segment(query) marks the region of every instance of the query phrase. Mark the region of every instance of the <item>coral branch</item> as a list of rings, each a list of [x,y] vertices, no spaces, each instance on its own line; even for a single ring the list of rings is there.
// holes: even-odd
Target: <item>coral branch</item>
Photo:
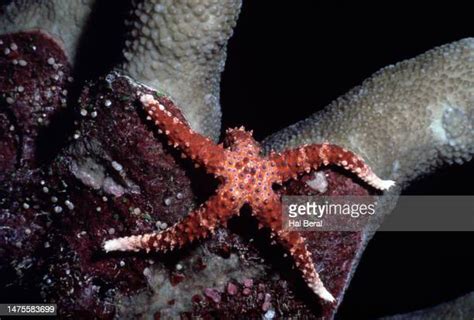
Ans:
[[[415,58],[384,68],[321,111],[267,138],[263,143],[264,151],[296,148],[304,144],[320,143],[328,141],[353,151],[362,156],[379,175],[390,176],[402,185],[421,175],[432,171],[444,163],[462,163],[472,158],[474,151],[474,38],[468,38],[433,49]]]
[[[197,2],[165,0],[165,1],[151,0],[135,1],[129,24],[131,28],[124,52],[125,61],[123,68],[134,78],[170,95],[182,109],[186,118],[194,130],[215,140],[219,137],[221,113],[219,102],[219,92],[220,74],[223,70],[226,54],[226,43],[232,33],[241,5],[241,0],[230,0],[216,1],[206,0]]]

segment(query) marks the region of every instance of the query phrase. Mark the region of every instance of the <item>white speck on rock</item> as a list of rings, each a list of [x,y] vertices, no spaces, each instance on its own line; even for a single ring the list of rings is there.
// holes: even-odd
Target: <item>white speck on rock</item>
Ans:
[[[147,266],[145,269],[144,267],[143,274],[145,277],[149,277],[151,275],[151,271]]]
[[[312,179],[307,181],[306,182],[307,185],[314,190],[318,191],[318,192],[322,193],[326,192],[328,187],[328,183],[325,175],[324,172],[315,172]]]
[[[112,161],[112,166],[116,171],[120,171],[119,172],[123,170],[123,166],[119,163],[115,161]]]
[[[73,210],[74,209],[74,205],[71,201],[67,200],[65,202],[66,207],[70,210]]]
[[[269,319],[273,319],[275,316],[275,311],[272,309],[269,310],[265,313],[263,317],[265,320]]]

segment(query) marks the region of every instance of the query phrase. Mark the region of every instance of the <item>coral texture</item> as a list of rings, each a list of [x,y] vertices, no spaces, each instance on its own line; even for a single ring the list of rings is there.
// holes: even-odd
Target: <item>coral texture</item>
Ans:
[[[474,38],[468,38],[433,49],[415,58],[384,68],[355,88],[328,106],[324,110],[273,135],[266,139],[263,144],[267,152],[272,149],[282,150],[296,147],[302,144],[329,141],[354,151],[362,156],[378,175],[388,176],[402,184],[406,184],[411,180],[438,167],[444,163],[462,163],[471,159],[474,151],[474,123]]]
[[[134,78],[160,91],[164,91],[174,99],[195,131],[210,137],[215,140],[219,139],[221,113],[219,99],[220,74],[223,70],[226,56],[226,44],[236,23],[241,4],[240,0],[211,1],[213,0],[195,1],[148,0],[144,1],[135,1],[131,16],[128,22],[130,31],[124,52],[125,61],[123,68]]]

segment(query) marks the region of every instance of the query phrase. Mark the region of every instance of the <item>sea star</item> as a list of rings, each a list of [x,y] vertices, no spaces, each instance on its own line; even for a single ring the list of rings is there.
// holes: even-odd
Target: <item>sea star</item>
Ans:
[[[225,224],[230,217],[238,214],[242,206],[246,204],[250,205],[254,216],[258,219],[260,226],[269,227],[276,238],[291,253],[296,265],[300,269],[307,284],[318,296],[327,301],[334,302],[334,298],[324,286],[314,266],[311,253],[306,247],[305,240],[298,232],[286,230],[282,225],[282,205],[279,197],[272,188],[273,184],[279,184],[302,173],[330,164],[341,166],[355,173],[363,180],[377,189],[386,190],[395,183],[390,180],[382,180],[376,176],[360,157],[349,151],[328,143],[307,145],[280,153],[272,153],[267,157],[261,156],[261,148],[252,136],[252,132],[245,131],[244,127],[227,130],[226,142],[229,148],[225,148],[222,144],[216,145],[209,139],[195,132],[186,124],[173,115],[151,95],[143,94],[140,99],[150,117],[169,140],[174,147],[178,147],[199,166],[204,166],[207,172],[214,175],[222,183],[215,194],[199,208],[171,227],[161,232],[113,239],[105,242],[104,247],[105,251],[127,251],[152,250],[165,252],[180,247],[193,240],[205,237],[219,226]]]

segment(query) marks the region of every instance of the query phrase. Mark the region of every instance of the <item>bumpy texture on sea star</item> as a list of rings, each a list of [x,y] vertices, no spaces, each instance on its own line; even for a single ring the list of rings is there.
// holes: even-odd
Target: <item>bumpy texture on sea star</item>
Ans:
[[[282,225],[282,208],[281,201],[272,188],[275,183],[279,184],[302,173],[330,164],[341,166],[351,171],[373,187],[383,190],[390,188],[395,182],[389,180],[385,181],[377,177],[361,158],[349,151],[332,144],[310,145],[287,151],[281,154],[273,153],[267,158],[260,157],[261,150],[259,144],[252,138],[252,134],[241,128],[228,130],[226,140],[228,148],[213,143],[208,139],[197,133],[172,114],[161,104],[150,95],[146,94],[141,96],[141,101],[153,121],[168,138],[171,145],[179,148],[198,165],[204,166],[207,172],[216,176],[222,183],[214,196],[184,219],[166,230],[149,234],[113,239],[104,244],[105,251],[132,251],[145,250],[166,251],[181,247],[187,243],[200,238],[204,238],[234,215],[238,214],[243,205],[248,204],[252,207],[254,216],[258,219],[260,224],[271,229],[272,233],[284,247],[288,249],[309,287],[323,299],[332,302],[334,298],[324,286],[315,269],[311,254],[306,247],[305,240],[298,232],[285,230]]]
[[[180,107],[191,126],[196,131],[217,140],[220,133],[221,112],[219,103],[220,95],[220,75],[224,68],[226,56],[226,44],[236,24],[241,5],[241,0],[231,0],[215,1],[211,0],[197,1],[147,0],[143,1],[134,1],[129,22],[130,30],[124,51],[125,62],[123,67],[133,78],[170,95]]]

